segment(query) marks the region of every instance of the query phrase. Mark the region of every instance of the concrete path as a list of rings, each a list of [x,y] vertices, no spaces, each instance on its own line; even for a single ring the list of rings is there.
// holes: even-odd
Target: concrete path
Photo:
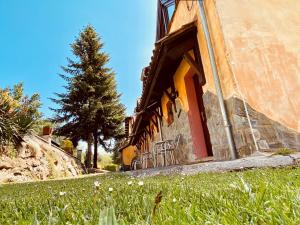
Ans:
[[[235,160],[229,161],[217,161],[201,163],[189,165],[176,165],[164,167],[147,169],[142,170],[130,171],[126,172],[128,175],[141,177],[146,176],[164,175],[177,174],[195,174],[203,172],[215,172],[234,171],[238,171],[255,168],[259,168],[270,167],[272,168],[290,166],[298,166],[300,163],[300,153],[296,153],[287,156],[279,155],[261,154]]]

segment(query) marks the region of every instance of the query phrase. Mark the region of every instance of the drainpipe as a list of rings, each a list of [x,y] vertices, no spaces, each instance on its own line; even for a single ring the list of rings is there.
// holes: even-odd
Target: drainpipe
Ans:
[[[216,92],[220,107],[224,125],[229,147],[231,158],[232,159],[237,159],[237,154],[235,146],[231,129],[231,127],[226,110],[220,82],[219,77],[217,70],[212,44],[210,37],[207,20],[205,13],[203,2],[203,0],[198,0],[200,12],[201,22],[205,36],[208,51],[210,60],[210,63],[213,75],[214,82],[216,90]]]

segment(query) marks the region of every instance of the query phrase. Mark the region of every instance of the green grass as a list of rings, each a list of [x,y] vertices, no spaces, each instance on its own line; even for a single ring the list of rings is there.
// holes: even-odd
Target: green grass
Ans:
[[[296,152],[297,151],[287,148],[282,148],[278,149],[275,153],[272,154],[275,155],[284,155],[285,156],[290,155]]]
[[[264,169],[230,173],[211,173],[188,176],[181,175],[162,177],[154,177],[142,179],[132,179],[124,175],[115,174],[68,180],[20,184],[9,184],[0,186],[0,224],[96,224],[108,217],[112,218],[114,213],[119,224],[187,224],[231,224],[300,224],[300,168],[286,168],[284,169]],[[94,184],[95,180],[101,182],[98,189]],[[161,202],[157,195],[161,191]],[[157,205],[155,213],[153,215],[153,207]],[[113,192],[109,192],[109,188],[113,188]],[[138,184],[143,180],[143,186]],[[131,186],[127,182],[132,182]]]

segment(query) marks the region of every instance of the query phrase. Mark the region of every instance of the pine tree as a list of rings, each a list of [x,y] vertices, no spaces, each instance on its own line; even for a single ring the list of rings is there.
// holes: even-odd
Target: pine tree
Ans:
[[[94,150],[94,155],[93,164],[95,168],[97,167],[98,143],[106,150],[110,149],[107,142],[112,139],[117,139],[123,134],[122,123],[124,119],[124,114],[125,108],[120,102],[120,96],[116,89],[115,73],[107,65],[109,58],[108,54],[102,51],[103,44],[91,25],[87,26],[79,35],[79,36],[71,46],[73,54],[76,56],[76,61],[68,59],[68,65],[62,68],[65,73],[60,75],[67,82],[66,89],[66,93],[56,94],[58,99],[52,99],[55,103],[59,104],[60,109],[53,109],[57,114],[53,120],[62,124],[57,131],[60,134],[77,140],[82,139],[88,142],[87,164],[90,165],[90,148],[93,140]]]

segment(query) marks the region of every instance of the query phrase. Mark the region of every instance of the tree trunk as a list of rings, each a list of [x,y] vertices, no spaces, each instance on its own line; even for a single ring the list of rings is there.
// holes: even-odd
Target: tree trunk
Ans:
[[[93,168],[97,168],[98,151],[98,137],[97,132],[94,132],[93,136],[94,138],[94,153],[93,164]]]
[[[87,141],[88,147],[86,157],[86,166],[87,168],[91,168],[91,163],[92,147],[92,134],[90,134]]]

